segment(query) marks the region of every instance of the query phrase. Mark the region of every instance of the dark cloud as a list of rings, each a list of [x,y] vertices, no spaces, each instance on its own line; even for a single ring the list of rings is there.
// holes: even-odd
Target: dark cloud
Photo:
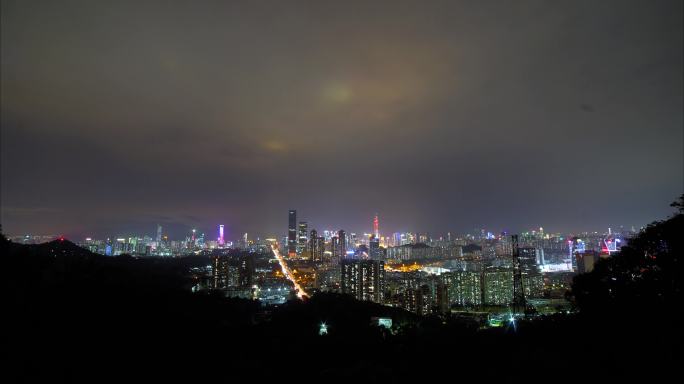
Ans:
[[[151,234],[159,221],[179,231],[195,226],[208,231],[223,222],[235,233],[284,234],[287,209],[295,208],[316,227],[368,230],[373,213],[379,212],[384,230],[467,231],[477,227],[516,230],[539,226],[560,231],[639,225],[668,214],[668,203],[683,191],[683,148],[682,5],[681,1],[464,2],[183,2],[36,2],[2,1],[2,225],[8,233],[43,232],[82,235],[143,231]]]

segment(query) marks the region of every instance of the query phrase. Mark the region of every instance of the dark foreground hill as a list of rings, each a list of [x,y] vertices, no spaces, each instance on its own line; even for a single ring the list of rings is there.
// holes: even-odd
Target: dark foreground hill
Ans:
[[[97,256],[64,240],[35,246],[16,245],[1,239],[3,315],[3,345],[9,356],[4,374],[14,382],[161,382],[165,381],[206,382],[415,382],[459,382],[467,380],[518,382],[547,382],[575,380],[648,381],[658,382],[672,373],[682,357],[682,331],[680,279],[677,274],[681,253],[682,213],[652,225],[625,249],[626,259],[601,262],[593,273],[577,279],[574,292],[581,309],[580,315],[550,317],[520,322],[514,327],[479,331],[474,324],[454,319],[419,318],[400,310],[354,300],[341,295],[318,294],[306,302],[291,302],[278,308],[263,308],[253,302],[191,293],[187,272],[189,266],[205,260],[181,259],[143,259]],[[402,327],[395,335],[369,322],[372,316],[389,316]],[[329,335],[318,336],[321,321],[329,325]],[[638,271],[647,277],[634,280],[632,271]],[[629,276],[629,282],[617,279]]]

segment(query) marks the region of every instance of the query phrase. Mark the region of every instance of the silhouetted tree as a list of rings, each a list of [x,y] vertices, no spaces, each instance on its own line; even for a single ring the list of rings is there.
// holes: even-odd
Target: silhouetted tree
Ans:
[[[651,316],[656,312],[671,310],[682,301],[681,282],[682,270],[681,257],[684,250],[684,195],[677,201],[670,205],[678,209],[677,213],[665,220],[653,222],[632,239],[613,256],[599,261],[592,272],[576,276],[573,283],[572,293],[577,306],[584,312],[630,311],[630,315],[637,312]]]

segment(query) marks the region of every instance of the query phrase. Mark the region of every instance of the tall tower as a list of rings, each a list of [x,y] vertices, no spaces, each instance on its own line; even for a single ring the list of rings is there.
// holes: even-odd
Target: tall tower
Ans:
[[[314,229],[310,230],[309,247],[310,256],[312,261],[322,261],[324,248],[325,245],[323,237],[319,237],[317,231]]]
[[[336,235],[331,238],[331,263],[337,265],[341,259],[339,256],[340,255],[339,246],[339,239]]]
[[[296,210],[289,210],[288,215],[288,236],[287,240],[288,256],[292,257],[296,255],[297,238],[297,223],[296,218],[297,214]]]
[[[315,261],[316,260],[317,248],[317,239],[318,235],[316,229],[311,229],[308,244],[309,252],[311,259],[311,260]]]
[[[157,232],[156,241],[158,244],[161,243],[162,239],[162,227],[163,226],[159,225],[157,227]]]
[[[224,225],[222,224],[220,225],[219,226],[219,233],[218,242],[219,246],[224,246],[225,242],[224,237]]]
[[[373,221],[373,225],[375,238],[379,239],[379,221],[377,213],[376,214]]]
[[[299,222],[298,231],[297,245],[296,250],[297,255],[300,256],[307,249],[308,237],[308,223],[304,221]]]
[[[340,259],[340,260],[344,260],[346,257],[347,243],[346,234],[344,230],[339,230],[338,233],[338,250],[339,254],[338,255]]]

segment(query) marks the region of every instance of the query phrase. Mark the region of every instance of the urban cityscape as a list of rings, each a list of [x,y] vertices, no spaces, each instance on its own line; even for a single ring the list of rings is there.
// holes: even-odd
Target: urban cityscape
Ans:
[[[0,0],[0,263],[2,267],[3,383],[383,383],[670,383],[680,376],[684,354],[684,328],[681,317],[684,240],[684,2],[680,0],[245,0]]]
[[[377,214],[370,219],[367,231],[360,233],[326,229],[319,232],[297,217],[297,210],[288,210],[286,231],[280,236],[264,239],[250,239],[246,232],[240,239],[226,239],[223,224],[219,224],[211,237],[192,228],[184,240],[172,240],[163,232],[163,226],[158,225],[153,235],[118,237],[103,239],[87,238],[75,241],[77,245],[94,253],[106,256],[130,255],[136,257],[184,257],[199,255],[208,257],[209,265],[192,268],[193,292],[216,291],[228,297],[257,300],[265,306],[283,304],[291,299],[308,297],[318,292],[350,294],[357,299],[404,309],[419,315],[455,313],[477,319],[482,327],[501,326],[513,318],[534,314],[549,314],[573,310],[565,295],[570,291],[573,275],[591,272],[596,262],[619,251],[623,242],[637,233],[635,229],[575,234],[546,233],[542,227],[516,235],[503,232],[495,234],[484,229],[476,234],[457,235],[449,233],[434,238],[428,233],[393,233],[385,236],[380,230],[380,218]],[[33,244],[64,239],[60,236],[24,236],[10,236],[11,241],[22,244]]]

